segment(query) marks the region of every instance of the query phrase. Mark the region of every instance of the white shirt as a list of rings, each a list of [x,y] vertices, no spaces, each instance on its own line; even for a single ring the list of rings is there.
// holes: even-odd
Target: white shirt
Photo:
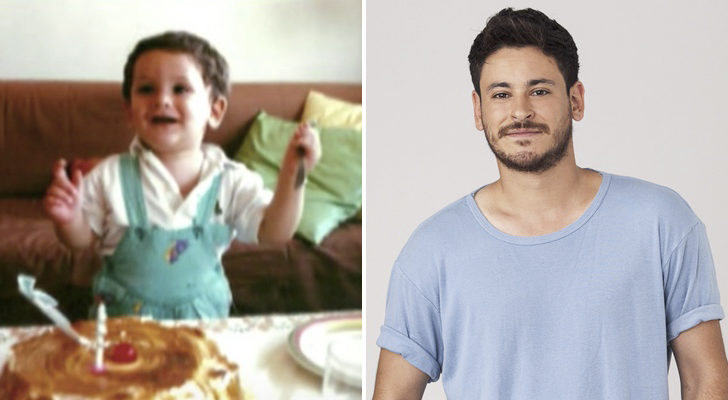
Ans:
[[[182,229],[190,226],[197,212],[198,203],[210,187],[215,177],[222,172],[218,199],[222,214],[213,216],[217,221],[232,227],[234,238],[246,242],[257,242],[258,229],[265,209],[272,199],[273,192],[264,188],[262,177],[238,162],[229,160],[221,148],[212,144],[202,144],[203,164],[199,182],[185,198],[181,195],[176,181],[153,152],[143,146],[136,136],[130,146],[130,153],[138,157],[148,223],[164,229]],[[120,173],[119,154],[105,158],[83,179],[83,212],[91,229],[100,239],[100,250],[102,255],[111,255],[121,240],[128,226],[128,219],[125,206]],[[218,250],[220,255],[226,250],[226,246]]]

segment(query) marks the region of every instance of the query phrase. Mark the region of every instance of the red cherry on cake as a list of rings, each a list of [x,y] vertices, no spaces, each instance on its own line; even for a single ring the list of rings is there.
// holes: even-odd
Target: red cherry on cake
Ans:
[[[109,351],[110,353],[108,356],[109,360],[118,363],[129,363],[134,362],[137,358],[137,354],[135,349],[130,343],[126,342],[120,342],[112,347]]]

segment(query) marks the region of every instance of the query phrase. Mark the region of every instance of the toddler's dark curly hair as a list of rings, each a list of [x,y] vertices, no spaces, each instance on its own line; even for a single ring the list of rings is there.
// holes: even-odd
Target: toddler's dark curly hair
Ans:
[[[138,42],[128,57],[124,69],[124,77],[122,87],[122,94],[127,104],[131,99],[131,89],[135,63],[143,53],[154,50],[161,50],[188,54],[193,57],[200,67],[205,84],[210,85],[212,98],[227,97],[230,88],[228,64],[222,55],[203,38],[184,31],[171,31],[146,38]]]

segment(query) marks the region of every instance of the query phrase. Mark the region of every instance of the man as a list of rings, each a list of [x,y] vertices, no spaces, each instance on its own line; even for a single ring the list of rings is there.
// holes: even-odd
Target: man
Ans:
[[[415,231],[395,263],[390,280],[386,317],[376,344],[382,347],[373,399],[420,399],[427,383],[437,380],[442,372],[445,392],[452,399],[667,399],[667,375],[671,354],[675,353],[684,399],[728,399],[728,368],[718,320],[723,318],[712,259],[704,226],[681,197],[669,189],[642,181],[577,167],[572,142],[572,120],[580,121],[584,114],[584,85],[578,81],[578,51],[568,31],[539,11],[504,9],[492,18],[473,43],[469,57],[474,89],[472,96],[476,128],[484,131],[488,144],[496,156],[500,179],[453,203],[427,220]]]

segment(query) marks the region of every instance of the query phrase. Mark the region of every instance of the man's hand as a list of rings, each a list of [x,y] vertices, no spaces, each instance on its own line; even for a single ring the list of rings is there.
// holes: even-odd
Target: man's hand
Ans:
[[[47,190],[44,200],[44,208],[46,212],[53,221],[60,240],[68,246],[79,248],[88,246],[93,242],[94,237],[82,213],[83,189],[82,185],[83,175],[80,170],[75,170],[70,181],[66,173],[66,161],[60,158],[53,167],[53,181]]]
[[[44,200],[44,207],[46,212],[53,221],[58,225],[66,225],[81,217],[82,199],[82,187],[81,183],[83,178],[82,174],[80,170],[74,170],[72,180],[69,180],[66,171],[66,161],[60,158],[55,164],[53,168],[53,180],[47,190]]]
[[[680,377],[682,397],[683,400],[723,400],[728,399],[728,364],[723,343],[719,322],[714,320],[705,322],[683,332],[670,343],[674,354]]]
[[[389,351],[385,349],[381,349],[373,396],[373,400],[421,400],[424,391],[429,378],[424,372],[413,366],[400,355]]]

